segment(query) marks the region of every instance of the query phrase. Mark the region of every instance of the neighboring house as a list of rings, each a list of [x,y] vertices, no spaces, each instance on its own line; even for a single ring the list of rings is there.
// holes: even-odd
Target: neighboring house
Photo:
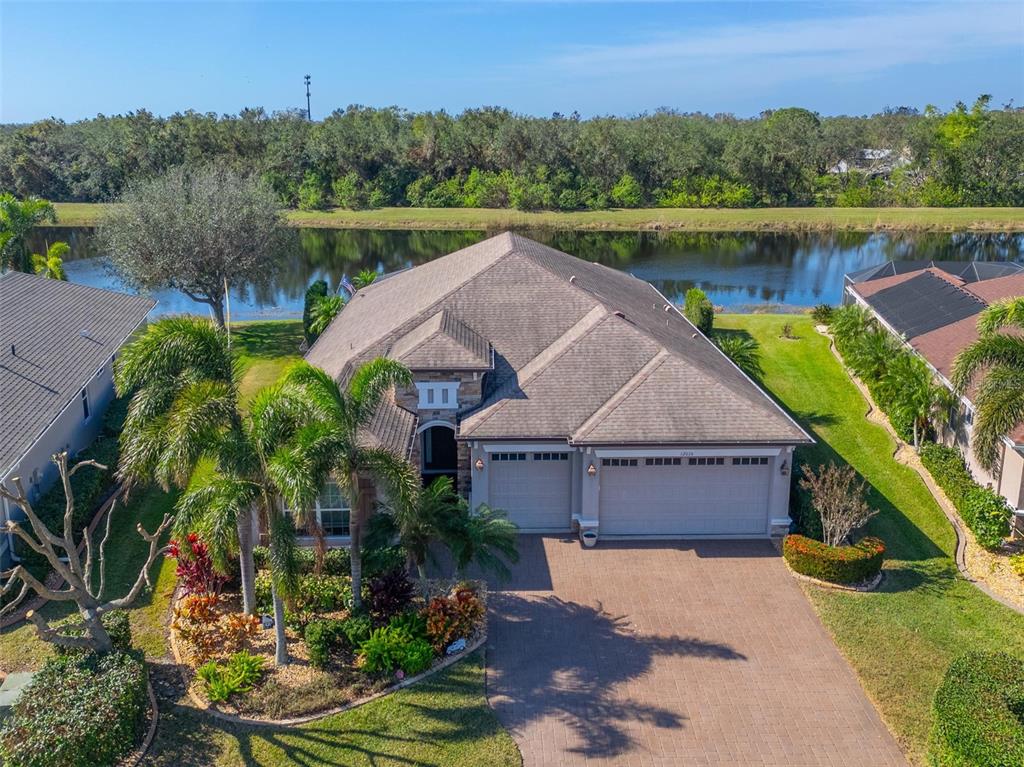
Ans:
[[[831,174],[843,174],[851,172],[857,172],[870,178],[879,177],[888,177],[895,169],[909,166],[912,160],[909,150],[905,149],[898,153],[891,149],[866,148],[857,151],[852,157],[841,160],[827,171]]]
[[[378,412],[371,439],[409,456],[427,481],[440,475],[450,475],[475,509],[481,502],[503,510],[525,532],[567,532],[576,527],[599,531],[602,536],[692,536],[763,537],[786,532],[794,446],[813,440],[652,286],[625,273],[579,259],[508,232],[378,282],[358,291],[306,355],[308,360],[344,383],[360,365],[380,355],[399,360],[412,370],[416,385],[398,393]]]
[[[1016,296],[1024,296],[1024,265],[1016,263],[966,262],[908,262],[896,261],[852,273],[846,276],[844,303],[854,302],[869,309],[884,327],[924,359],[949,388],[953,365],[958,352],[978,338],[977,321],[981,312],[993,302]],[[1000,462],[995,472],[987,472],[977,464],[970,447],[973,414],[972,391],[967,391],[941,439],[961,449],[976,480],[995,489],[1016,509],[1024,510],[1024,423],[1005,437]]]
[[[66,448],[72,455],[92,443],[102,423],[104,411],[113,397],[112,362],[123,343],[144,321],[155,304],[154,300],[16,272],[0,275],[0,481],[9,485],[12,478],[19,477],[30,500],[36,500],[52,485],[58,474],[50,456]],[[0,570],[8,569],[14,557],[12,535],[0,535]],[[0,527],[20,513],[4,500],[0,509]]]

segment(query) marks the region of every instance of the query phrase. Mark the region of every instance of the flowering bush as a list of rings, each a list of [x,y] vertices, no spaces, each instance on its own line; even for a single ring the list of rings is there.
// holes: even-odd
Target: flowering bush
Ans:
[[[184,546],[174,539],[170,542],[167,556],[177,560],[176,574],[185,595],[204,594],[219,594],[227,578],[215,571],[208,547],[195,533],[189,533]]]
[[[454,641],[460,638],[469,638],[481,623],[484,616],[484,605],[473,589],[459,587],[451,597],[437,597],[431,600],[424,612],[427,635],[436,651],[442,652]]]
[[[885,545],[880,539],[868,536],[851,546],[829,546],[819,541],[792,533],[785,538],[783,544],[783,554],[786,561],[795,572],[817,579],[840,584],[852,584],[864,582],[876,576],[881,568],[885,552]]]

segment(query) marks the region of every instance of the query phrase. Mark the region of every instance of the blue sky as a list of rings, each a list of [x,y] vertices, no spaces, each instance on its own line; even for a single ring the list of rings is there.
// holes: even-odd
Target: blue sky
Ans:
[[[425,110],[500,105],[525,113],[630,114],[659,108],[754,115],[764,109],[799,104],[826,114],[866,114],[888,106],[936,104],[944,108],[989,92],[997,103],[1024,103],[1024,2],[771,2],[620,2],[360,3],[16,2],[0,0],[0,122],[20,122],[54,116],[69,120],[145,108],[161,115],[191,109],[229,114],[251,105],[273,110],[304,105],[303,74],[312,74],[314,119],[351,103]]]

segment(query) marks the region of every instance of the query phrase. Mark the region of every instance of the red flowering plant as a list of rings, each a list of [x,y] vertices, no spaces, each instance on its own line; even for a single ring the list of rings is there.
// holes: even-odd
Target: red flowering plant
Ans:
[[[196,533],[189,533],[184,545],[175,540],[170,541],[167,556],[177,560],[176,574],[185,595],[218,594],[228,578],[216,572],[207,546]]]

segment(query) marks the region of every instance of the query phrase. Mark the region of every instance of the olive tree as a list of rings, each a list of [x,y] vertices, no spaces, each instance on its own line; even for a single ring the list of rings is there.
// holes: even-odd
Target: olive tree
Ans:
[[[159,542],[173,520],[167,514],[152,534],[139,523],[136,528],[148,546],[146,559],[127,594],[113,599],[104,599],[106,580],[106,545],[110,535],[111,521],[116,503],[112,503],[107,513],[104,535],[96,550],[88,527],[82,532],[82,547],[76,544],[72,525],[75,503],[70,481],[74,474],[85,467],[106,470],[106,466],[87,459],[69,468],[66,451],[52,456],[57,465],[67,500],[62,529],[54,533],[36,513],[18,477],[11,478],[12,489],[0,482],[0,497],[23,510],[29,524],[27,528],[17,521],[9,521],[3,531],[13,533],[30,549],[44,557],[50,567],[64,582],[63,586],[51,587],[20,565],[5,575],[5,582],[0,591],[0,597],[5,596],[20,584],[18,595],[0,609],[0,617],[16,609],[31,590],[46,601],[74,602],[84,625],[85,635],[79,636],[72,627],[51,625],[41,613],[30,609],[26,614],[42,640],[59,646],[84,648],[100,652],[110,652],[113,646],[111,638],[102,622],[102,614],[131,606],[145,588],[151,587],[149,572],[152,565],[167,549]]]
[[[133,184],[100,226],[100,240],[120,278],[130,287],[145,290],[173,289],[210,306],[218,324],[224,326],[226,294],[229,286],[263,287],[271,282],[286,244],[286,232],[274,193],[264,183],[219,165],[197,169],[175,167],[162,176]]]

